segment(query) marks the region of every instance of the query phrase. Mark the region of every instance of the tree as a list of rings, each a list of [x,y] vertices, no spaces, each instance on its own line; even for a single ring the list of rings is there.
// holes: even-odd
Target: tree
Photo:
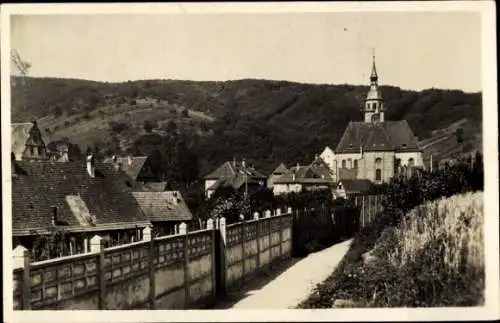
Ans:
[[[60,257],[67,255],[69,252],[66,242],[67,237],[65,232],[61,230],[55,230],[47,235],[41,235],[37,236],[33,244],[32,256],[34,260],[39,261],[45,260],[53,258]]]

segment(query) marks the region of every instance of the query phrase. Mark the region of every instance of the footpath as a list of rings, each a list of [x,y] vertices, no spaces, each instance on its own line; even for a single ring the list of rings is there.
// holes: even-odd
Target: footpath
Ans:
[[[229,296],[227,300],[217,305],[215,309],[290,309],[294,308],[311,294],[315,286],[328,278],[342,259],[348,250],[352,240],[347,240],[320,251],[308,255],[307,257],[299,259],[293,259],[289,262],[283,265],[286,268],[277,268],[276,273],[273,277],[266,276],[259,278],[246,286],[243,291]]]

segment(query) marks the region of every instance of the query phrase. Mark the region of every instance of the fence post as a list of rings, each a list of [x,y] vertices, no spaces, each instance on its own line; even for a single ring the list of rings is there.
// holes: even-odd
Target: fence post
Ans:
[[[246,222],[244,218],[243,219],[241,226],[242,238],[241,242],[242,250],[242,274],[241,283],[242,287],[244,285],[245,275],[245,261],[246,257],[245,256],[245,252],[246,226]]]
[[[270,210],[266,210],[265,213],[265,217],[267,218],[271,217],[271,211]]]
[[[179,233],[184,235],[184,276],[185,298],[185,309],[189,309],[190,299],[190,292],[189,294],[190,286],[189,263],[189,238],[188,234],[187,225],[184,221],[179,226]]]
[[[211,295],[213,304],[215,304],[217,295],[216,278],[217,280],[216,273],[216,260],[217,262],[216,253],[216,239],[214,223],[213,219],[209,218],[206,222],[206,228],[207,230],[211,230],[211,264],[212,282],[212,286]]]
[[[259,218],[259,213],[257,212],[255,212],[253,216],[254,220],[258,220]]]
[[[282,209],[278,208],[276,210],[276,216],[280,216],[281,214],[281,210]]]
[[[283,217],[277,217],[276,220],[279,220],[279,248],[280,256],[279,255],[280,262],[283,257],[282,247],[283,237]]]
[[[219,229],[221,237],[221,244],[218,246],[221,248],[220,253],[220,262],[221,274],[220,281],[221,291],[224,295],[226,292],[226,238],[226,221],[225,217],[221,217],[219,221]]]
[[[152,239],[152,230],[150,226],[146,226],[143,230],[143,241],[151,241]]]
[[[106,310],[107,308],[105,298],[106,289],[105,274],[105,255],[104,242],[100,236],[96,235],[90,240],[91,244],[91,251],[99,251],[98,265],[99,269],[98,273],[99,285],[99,310]],[[94,244],[97,243],[97,245]]]
[[[149,265],[149,309],[154,309],[156,308],[156,304],[155,300],[156,298],[155,283],[155,276],[156,266],[155,262],[156,258],[156,249],[155,240],[150,238],[149,243],[148,263]]]
[[[257,271],[261,270],[260,269],[261,264],[260,245],[260,223],[263,221],[257,221],[255,222],[256,228],[256,233],[257,255],[256,259],[257,265]]]
[[[23,270],[22,291],[22,309],[25,310],[31,310],[31,284],[30,265],[31,261],[29,251],[24,249],[23,254],[24,266]]]

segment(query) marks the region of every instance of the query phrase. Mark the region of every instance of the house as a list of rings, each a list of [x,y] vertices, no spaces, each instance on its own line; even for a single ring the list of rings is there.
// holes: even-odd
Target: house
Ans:
[[[418,141],[406,120],[396,121],[385,121],[385,105],[378,84],[378,77],[374,57],[370,79],[370,86],[363,109],[364,122],[351,121],[347,126],[335,150],[326,147],[321,155],[331,170],[333,179],[337,182],[343,179],[367,179],[378,184],[388,181],[400,172],[403,166],[411,168],[420,168],[424,167],[422,152],[419,146]]]
[[[179,191],[136,191],[132,193],[146,216],[153,226],[153,234],[159,236],[175,234],[175,226],[183,222],[189,223],[193,218],[192,214],[186,204]]]
[[[362,179],[345,179],[338,182],[334,192],[334,198],[342,198],[346,199],[350,198],[354,196],[361,195],[365,194],[369,192],[372,186],[372,182],[370,180]]]
[[[29,123],[11,123],[11,153],[15,156],[15,160],[44,160],[48,159],[46,144],[42,134],[35,120]]]
[[[66,236],[62,244],[66,250],[64,254],[82,253],[90,251],[89,241],[96,234],[100,235],[108,246],[142,240],[142,229],[151,224],[133,195],[130,178],[110,164],[96,162],[94,156],[87,156],[87,161],[64,163],[46,160],[36,162],[12,160],[12,224],[13,246],[21,245],[34,252],[37,236],[50,235],[56,232],[63,232]]]
[[[270,189],[272,189],[274,185],[274,181],[278,178],[284,175],[288,170],[284,163],[281,163],[271,174],[268,178],[267,183],[267,187]]]
[[[265,175],[256,170],[253,166],[247,165],[244,159],[239,164],[235,159],[231,162],[227,161],[214,171],[204,177],[205,181],[205,194],[206,198],[210,198],[213,193],[219,188],[226,187],[231,187],[236,190],[243,190],[246,192],[256,189],[265,185],[267,179]]]
[[[152,167],[150,158],[146,156],[132,156],[128,156],[122,157],[113,156],[108,158],[105,158],[103,162],[113,164],[123,171],[135,181],[140,183],[151,182],[158,182],[159,180],[156,175]]]
[[[334,183],[328,167],[320,157],[317,157],[310,165],[304,166],[297,164],[297,166],[291,168],[282,176],[274,180],[273,193],[276,195],[286,194],[294,192],[300,192],[304,190],[314,190],[331,189]]]

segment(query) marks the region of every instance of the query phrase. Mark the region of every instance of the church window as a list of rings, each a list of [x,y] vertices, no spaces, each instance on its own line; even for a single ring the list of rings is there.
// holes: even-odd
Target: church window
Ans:
[[[346,166],[346,160],[342,160],[341,165],[342,168],[345,168]]]
[[[409,168],[410,167],[414,167],[414,159],[412,158],[411,157],[408,161]]]
[[[381,173],[382,159],[380,158],[376,158],[375,161],[375,179],[376,181],[380,181],[381,179]]]
[[[356,159],[354,159],[353,163],[353,167],[357,169],[358,167],[358,160]]]
[[[350,170],[352,167],[352,160],[350,157],[347,162],[347,165]]]

